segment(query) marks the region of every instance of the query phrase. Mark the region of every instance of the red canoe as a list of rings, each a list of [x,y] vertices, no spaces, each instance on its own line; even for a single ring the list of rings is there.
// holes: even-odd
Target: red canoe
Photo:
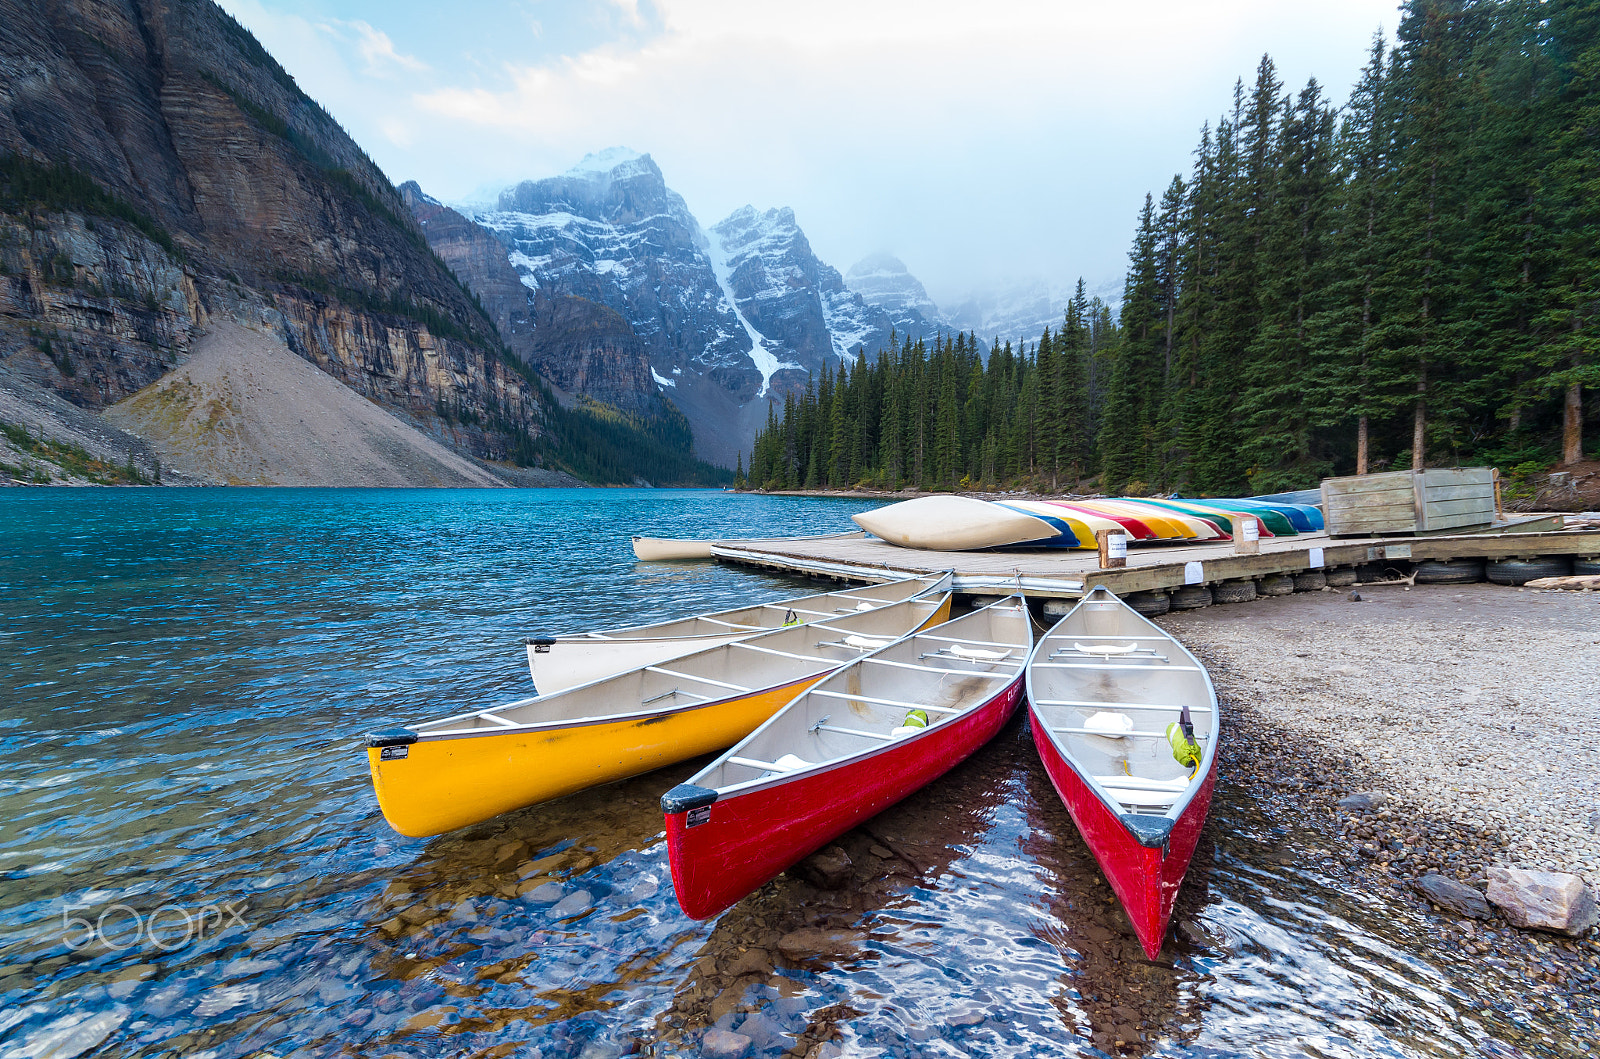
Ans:
[[[698,920],[714,916],[823,845],[938,778],[989,741],[1013,715],[1021,699],[1025,666],[1033,645],[1031,622],[1021,598],[1013,596],[932,629],[914,634],[852,662],[800,695],[729,752],[662,798],[671,870],[678,900],[685,913]]]
[[[1048,775],[1131,920],[1145,953],[1154,960],[1162,947],[1178,891],[1198,841],[1215,784],[1219,718],[1214,690],[1206,670],[1181,644],[1121,602],[1105,587],[1098,587],[1040,640],[1027,669],[1028,700],[1034,739]],[[1180,763],[1186,724],[1198,757]]]

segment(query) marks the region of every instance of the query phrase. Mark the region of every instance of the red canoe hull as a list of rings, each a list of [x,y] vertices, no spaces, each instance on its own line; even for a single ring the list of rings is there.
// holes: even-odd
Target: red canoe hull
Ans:
[[[696,920],[714,916],[830,841],[932,782],[986,744],[1014,714],[1023,694],[1024,678],[1020,675],[982,705],[959,718],[888,747],[869,757],[847,761],[827,771],[800,776],[789,782],[726,796],[711,804],[708,820],[687,827],[688,812],[666,814],[666,832],[670,863],[677,899],[685,913]]]
[[[1043,732],[1045,728],[1035,713],[1030,712],[1036,747],[1054,786],[1129,917],[1147,957],[1154,961],[1162,947],[1181,883],[1189,867],[1206,816],[1216,780],[1216,756],[1203,783],[1173,827],[1166,849],[1142,846],[1117,816],[1094,792]]]

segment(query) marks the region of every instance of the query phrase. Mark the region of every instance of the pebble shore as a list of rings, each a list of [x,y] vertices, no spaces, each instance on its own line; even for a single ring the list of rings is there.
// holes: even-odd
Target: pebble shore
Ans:
[[[1513,1018],[1532,1009],[1591,1027],[1600,1024],[1600,935],[1592,928],[1579,938],[1516,929],[1494,914],[1482,922],[1435,905],[1418,892],[1415,881],[1434,874],[1482,891],[1488,870],[1495,865],[1577,873],[1592,890],[1600,881],[1600,699],[1595,690],[1600,664],[1600,600],[1594,595],[1471,585],[1363,586],[1359,603],[1341,591],[1313,592],[1170,615],[1158,620],[1208,665],[1235,738],[1225,761],[1231,781],[1252,787],[1323,834],[1333,849],[1332,861],[1357,887],[1428,914],[1439,946],[1481,970],[1485,1008]],[[1579,1055],[1600,1047],[1578,1032]]]

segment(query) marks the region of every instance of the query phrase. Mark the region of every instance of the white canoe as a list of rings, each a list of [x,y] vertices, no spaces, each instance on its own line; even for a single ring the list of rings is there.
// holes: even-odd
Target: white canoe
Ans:
[[[712,539],[679,539],[636,536],[631,537],[634,552],[637,559],[643,561],[697,560],[713,558],[712,545],[719,543],[741,543],[859,538],[864,535],[859,531],[847,531],[839,533],[768,538],[753,538],[748,541]]]
[[[560,636],[536,636],[526,639],[530,672],[539,694],[548,694],[644,666],[657,664],[767,630],[870,610],[935,591],[943,582],[943,575],[930,575],[780,600],[649,624]]]
[[[633,551],[639,561],[687,560],[711,559],[713,540],[674,539],[633,536],[632,541]]]
[[[887,542],[904,547],[932,550],[959,551],[989,548],[1053,539],[1059,535],[1057,529],[1040,518],[993,503],[973,498],[952,495],[921,497],[852,516],[853,520],[864,529]]]

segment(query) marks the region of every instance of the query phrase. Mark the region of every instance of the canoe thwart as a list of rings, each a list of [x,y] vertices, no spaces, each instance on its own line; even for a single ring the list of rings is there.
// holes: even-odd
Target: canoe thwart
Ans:
[[[1184,666],[1137,664],[1087,663],[1070,663],[1034,662],[1034,668],[1082,669],[1116,671],[1158,670],[1171,672],[1188,671],[1199,671],[1199,666]]]
[[[808,693],[814,696],[840,699],[898,708],[917,709],[940,713],[953,714],[962,712],[958,709],[924,703],[871,697],[862,695],[814,688]]]
[[[1106,738],[1143,738],[1167,740],[1166,732],[1127,730],[1120,731],[1097,727],[1067,727],[1049,726],[1048,730],[1053,734],[1090,735]],[[1197,734],[1195,740],[1205,740],[1208,736]]]
[[[718,798],[718,791],[688,783],[683,783],[676,786],[663,795],[661,801],[662,811],[666,814],[684,812],[713,804]]]
[[[1035,706],[1090,707],[1113,707],[1118,710],[1141,710],[1182,711],[1185,707],[1181,704],[1147,704],[1110,701],[1088,700],[1042,699],[1033,700]],[[1211,707],[1201,706],[1189,706],[1190,713],[1212,713]]]
[[[368,733],[365,737],[365,745],[369,748],[381,748],[395,746],[406,746],[416,743],[419,737],[417,732],[403,727],[396,727]]]
[[[811,727],[808,731],[823,731],[852,736],[868,738],[885,741],[893,741],[894,737],[884,733],[870,732],[864,730],[819,723]]]

